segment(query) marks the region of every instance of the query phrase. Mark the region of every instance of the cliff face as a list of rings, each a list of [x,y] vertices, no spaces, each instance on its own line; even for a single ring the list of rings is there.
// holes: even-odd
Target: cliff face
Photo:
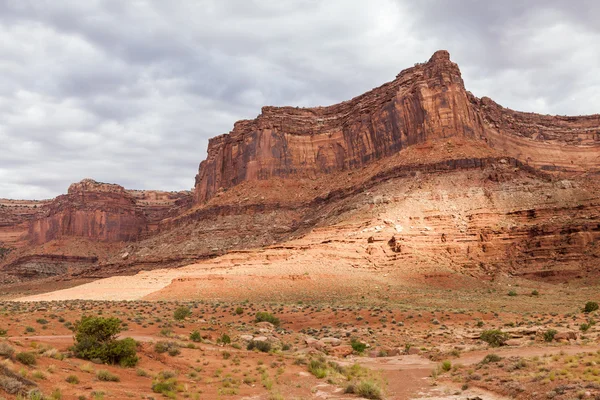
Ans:
[[[196,202],[200,203],[212,197],[219,188],[227,188],[244,181],[276,177],[309,176],[360,167],[371,161],[391,155],[409,146],[435,138],[455,136],[479,137],[482,133],[482,125],[479,116],[471,112],[470,103],[457,65],[451,62],[447,51],[438,51],[427,63],[402,71],[395,80],[354,99],[337,105],[316,108],[264,107],[261,114],[254,120],[237,122],[231,133],[213,138],[209,142],[207,159],[201,163],[199,173],[196,178]]]
[[[400,72],[395,80],[349,101],[334,106],[313,108],[265,107],[256,119],[237,122],[230,133],[213,138],[209,142],[207,159],[201,163],[196,179],[195,202],[201,204],[215,195],[219,189],[227,189],[242,182],[277,177],[309,177],[319,174],[358,168],[369,162],[392,155],[407,147],[430,140],[456,136],[482,140],[482,145],[488,144],[521,161],[546,170],[581,171],[597,168],[600,163],[597,158],[600,141],[600,116],[578,117],[555,117],[516,112],[504,108],[486,98],[480,100],[465,90],[458,65],[450,61],[448,51],[437,51],[428,62]]]
[[[66,195],[59,196],[46,206],[43,214],[29,223],[28,236],[31,244],[41,244],[56,239],[67,237],[77,237],[104,242],[125,242],[139,239],[157,227],[158,222],[167,216],[174,208],[176,201],[191,197],[190,193],[180,192],[171,194],[164,192],[128,191],[118,185],[101,183],[88,179],[70,186]]]

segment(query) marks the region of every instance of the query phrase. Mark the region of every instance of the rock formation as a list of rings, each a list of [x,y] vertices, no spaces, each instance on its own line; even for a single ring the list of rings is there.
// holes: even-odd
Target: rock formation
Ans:
[[[207,159],[201,163],[196,179],[195,200],[198,205],[214,196],[219,189],[227,189],[242,182],[281,177],[303,177],[359,168],[370,162],[392,155],[412,145],[432,140],[457,136],[485,141],[489,145],[521,161],[546,170],[581,171],[596,169],[600,166],[598,155],[600,147],[600,115],[581,117],[556,117],[517,112],[503,108],[487,98],[479,99],[466,91],[457,65],[450,61],[448,51],[437,51],[428,62],[402,71],[395,80],[349,101],[328,107],[306,108],[280,107],[265,107],[256,119],[237,122],[229,134],[218,136],[209,141]]]

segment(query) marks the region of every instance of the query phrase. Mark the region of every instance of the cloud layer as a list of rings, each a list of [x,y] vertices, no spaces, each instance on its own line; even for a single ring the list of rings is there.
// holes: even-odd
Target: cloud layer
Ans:
[[[437,49],[447,49],[461,68],[467,88],[478,96],[488,96],[509,108],[543,113],[580,115],[600,112],[600,5],[597,1],[515,0],[492,3],[473,0],[427,0],[419,1],[299,0],[286,2],[265,0],[84,1],[38,2],[0,0],[0,198],[49,198],[65,192],[69,184],[87,177],[120,184],[128,188],[174,190],[191,189],[198,164],[205,157],[207,138],[229,131],[237,119],[254,118],[263,105],[317,106],[341,102],[392,79],[400,70],[427,59]]]

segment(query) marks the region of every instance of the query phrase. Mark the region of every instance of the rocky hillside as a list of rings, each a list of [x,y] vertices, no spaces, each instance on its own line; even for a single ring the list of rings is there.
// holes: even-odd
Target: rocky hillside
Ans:
[[[200,165],[193,197],[190,192],[128,191],[120,186],[87,180],[71,185],[67,194],[20,213],[0,209],[0,239],[15,249],[0,264],[9,281],[57,276],[95,278],[155,268],[179,266],[233,252],[277,246],[279,250],[264,260],[259,253],[247,257],[266,265],[278,266],[278,261],[290,258],[313,264],[330,252],[340,264],[363,268],[407,268],[435,275],[436,267],[477,277],[508,273],[536,278],[561,279],[593,274],[597,264],[600,229],[600,200],[596,181],[600,166],[600,115],[577,117],[546,116],[509,110],[486,98],[478,99],[466,90],[458,67],[445,51],[438,51],[426,62],[402,71],[395,80],[342,104],[316,108],[264,107],[257,119],[237,122],[231,133],[210,139],[207,158]],[[304,259],[312,248],[318,256]],[[243,271],[244,260],[235,262]]]

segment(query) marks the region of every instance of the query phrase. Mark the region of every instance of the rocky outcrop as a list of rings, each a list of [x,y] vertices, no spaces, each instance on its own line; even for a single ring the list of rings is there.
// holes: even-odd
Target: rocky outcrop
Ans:
[[[428,62],[402,71],[395,80],[349,101],[328,107],[306,108],[280,107],[265,107],[256,119],[237,122],[229,134],[218,136],[209,141],[207,158],[200,165],[195,188],[195,200],[198,205],[211,198],[221,189],[226,189],[246,181],[253,181],[278,177],[306,177],[359,168],[372,161],[382,159],[410,146],[428,141],[455,136],[481,140],[481,146],[488,145],[533,166],[550,171],[567,171],[578,172],[599,168],[600,134],[600,116],[576,117],[556,117],[516,112],[503,108],[487,98],[479,99],[466,91],[457,65],[450,61],[448,51],[437,51]]]
[[[186,204],[185,198],[191,198],[191,194],[187,192],[168,193],[162,192],[127,191],[119,185],[102,183],[87,179],[69,186],[67,194],[58,197],[44,207],[44,214],[29,223],[28,237],[32,244],[41,244],[53,240],[68,237],[79,237],[101,242],[124,242],[138,240],[157,227],[158,222],[175,210],[177,201],[182,201]]]

